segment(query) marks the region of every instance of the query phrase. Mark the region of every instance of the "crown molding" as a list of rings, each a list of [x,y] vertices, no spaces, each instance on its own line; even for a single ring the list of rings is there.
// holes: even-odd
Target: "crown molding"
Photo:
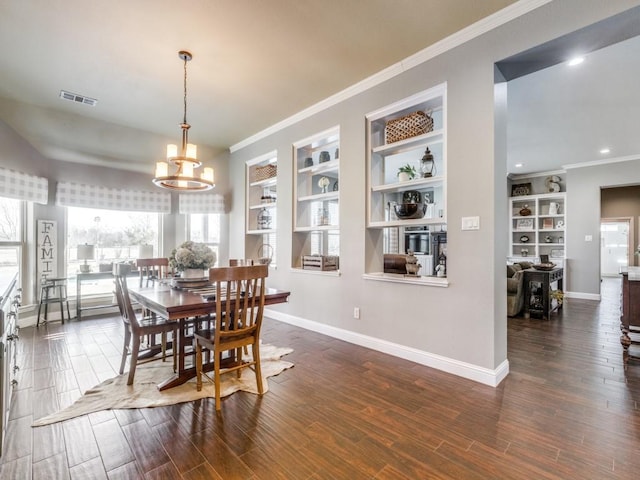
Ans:
[[[283,129],[342,102],[405,72],[431,59],[463,44],[492,30],[549,3],[554,0],[521,0],[489,16],[484,18],[405,59],[384,69],[377,73],[309,107],[231,146],[229,150],[233,153]]]
[[[562,175],[566,174],[566,170],[552,170],[554,171],[549,171],[535,172],[529,173],[515,174],[511,173],[507,174],[507,178],[511,180],[521,180],[529,178],[533,178],[546,176],[557,175]]]
[[[632,155],[607,159],[591,161],[587,162],[563,165],[563,169],[568,170],[582,168],[586,168],[595,166],[599,166],[618,163],[632,161],[636,160],[640,160],[640,153]]]

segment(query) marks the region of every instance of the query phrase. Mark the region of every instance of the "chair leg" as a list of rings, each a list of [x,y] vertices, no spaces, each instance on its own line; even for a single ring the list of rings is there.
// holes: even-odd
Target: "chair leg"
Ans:
[[[217,352],[214,352],[214,358],[215,356],[214,365],[214,375],[215,397],[215,405],[216,411],[221,411],[221,398],[220,391],[221,387],[220,374],[221,353]]]
[[[254,363],[255,361],[254,369],[256,376],[256,382],[258,391],[261,396],[264,393],[261,369],[260,357],[258,341],[256,341],[252,346],[253,358]]]
[[[173,371],[177,373],[177,358],[178,358],[177,354],[178,350],[177,341],[177,333],[178,333],[177,329],[175,329],[172,334],[172,343],[173,365]]]
[[[138,356],[140,347],[140,337],[134,334],[133,339],[133,343],[130,362],[129,376],[128,377],[127,385],[132,385],[134,380],[135,372],[138,360]]]
[[[119,372],[119,374],[123,374],[127,356],[130,345],[131,337],[131,333],[127,327],[125,330],[124,342],[123,347],[122,357]]]
[[[203,367],[202,356],[202,347],[199,341],[196,338],[196,381],[197,391],[202,391],[202,371]]]
[[[242,355],[243,349],[244,348],[240,347],[236,349],[236,360],[235,362],[238,367],[242,365]],[[237,377],[239,379],[241,378],[242,370],[242,368],[238,368],[236,371]]]

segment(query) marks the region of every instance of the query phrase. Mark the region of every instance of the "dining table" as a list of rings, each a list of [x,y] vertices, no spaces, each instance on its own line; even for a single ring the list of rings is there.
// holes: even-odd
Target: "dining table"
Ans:
[[[158,385],[158,390],[165,390],[182,384],[196,376],[195,361],[187,362],[187,357],[195,357],[194,348],[189,348],[192,344],[193,335],[189,333],[189,329],[194,327],[194,319],[203,319],[215,317],[216,303],[210,296],[198,293],[197,289],[176,288],[164,282],[158,282],[154,285],[147,287],[129,286],[129,293],[132,300],[136,302],[143,308],[161,317],[179,322],[178,335],[173,341],[177,341],[177,371],[171,376]],[[265,295],[265,306],[283,303],[287,302],[291,292],[272,288],[267,288]],[[204,366],[204,370],[213,370],[213,363]]]

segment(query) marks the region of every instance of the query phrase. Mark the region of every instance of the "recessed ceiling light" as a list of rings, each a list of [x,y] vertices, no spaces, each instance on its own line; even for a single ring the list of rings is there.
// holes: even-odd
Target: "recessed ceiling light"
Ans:
[[[523,164],[522,163],[518,163],[513,166],[516,168],[522,168],[523,166]]]
[[[575,66],[580,64],[584,61],[584,57],[575,57],[570,60],[569,59],[568,65],[571,66]]]
[[[610,153],[610,149],[608,148],[602,148],[600,151],[601,154],[606,154]]]

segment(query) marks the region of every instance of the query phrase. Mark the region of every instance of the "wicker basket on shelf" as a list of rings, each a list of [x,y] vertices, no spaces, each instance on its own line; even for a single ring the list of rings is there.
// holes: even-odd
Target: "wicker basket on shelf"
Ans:
[[[434,122],[431,116],[421,111],[417,111],[410,114],[387,122],[385,128],[385,142],[388,144],[427,133],[433,130]]]
[[[256,182],[269,179],[275,177],[277,174],[277,164],[271,164],[261,166],[257,166],[253,171],[253,182]]]

